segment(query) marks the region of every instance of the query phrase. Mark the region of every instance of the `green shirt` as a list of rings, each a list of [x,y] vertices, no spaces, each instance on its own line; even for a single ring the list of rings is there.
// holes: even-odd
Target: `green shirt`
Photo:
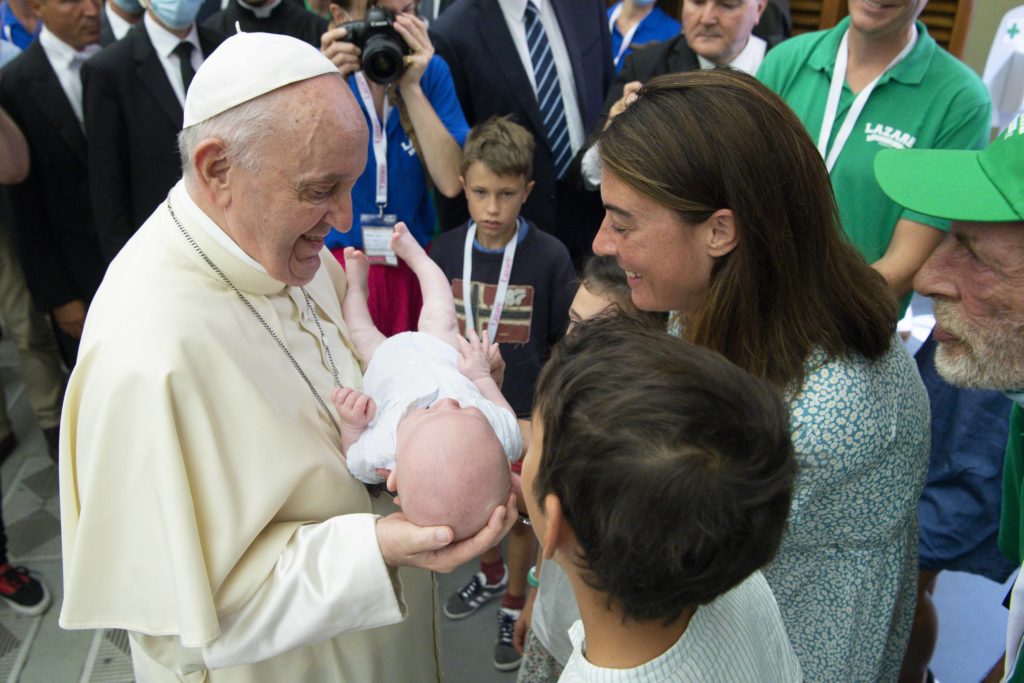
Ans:
[[[1015,402],[1011,412],[1009,433],[1003,472],[1003,489],[1001,518],[998,541],[999,548],[1006,557],[1020,564],[1024,559],[1022,552],[1024,541],[1022,534],[1021,501],[1024,496],[1024,411]],[[1012,678],[1008,679],[1007,683],[1024,683],[1024,662],[1020,662],[1020,653],[1018,653],[1018,663]]]
[[[885,254],[898,220],[905,218],[947,231],[949,222],[906,210],[892,202],[882,191],[874,177],[873,164],[876,153],[885,148],[909,148],[980,149],[987,145],[992,108],[986,88],[976,74],[937,45],[920,21],[918,41],[906,58],[882,76],[859,118],[831,174],[841,222],[848,237],[870,264]],[[763,83],[778,93],[795,111],[816,144],[818,139],[839,44],[850,22],[848,17],[833,29],[797,36],[780,44],[768,53],[757,75]],[[856,96],[844,85],[830,143],[835,138]]]
[[[1010,427],[1003,471],[1003,490],[1001,519],[998,542],[1000,550],[1009,559],[1019,564],[1024,560],[1021,550],[1024,546],[1024,536],[1022,536],[1021,503],[1024,492],[1024,412],[1019,405],[1014,404],[1010,415]]]

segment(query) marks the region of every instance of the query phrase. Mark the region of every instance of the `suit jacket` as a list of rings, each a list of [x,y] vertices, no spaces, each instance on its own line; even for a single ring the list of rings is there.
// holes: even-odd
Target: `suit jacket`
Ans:
[[[89,140],[88,151],[90,185],[95,219],[104,255],[109,261],[166,196],[181,174],[176,138],[182,127],[183,112],[143,23],[139,22],[124,37],[86,62],[82,69],[85,126]],[[221,35],[206,28],[198,27],[199,39],[204,56],[208,56],[223,39]]]
[[[698,57],[686,41],[685,37],[682,33],[672,39],[635,50],[623,60],[622,69],[607,93],[602,114],[602,120],[611,108],[622,96],[625,84],[634,81],[645,82],[651,78],[668,73],[684,72],[701,68]]]
[[[603,127],[603,120],[614,103],[622,97],[625,84],[634,81],[646,82],[653,77],[669,73],[682,72],[701,68],[698,57],[686,41],[685,37],[682,33],[673,39],[651,45],[635,50],[623,60],[622,69],[607,93],[603,110],[601,127]],[[768,50],[781,42],[781,38],[766,41]]]
[[[93,220],[89,193],[86,142],[81,126],[39,41],[35,41],[4,69],[0,84],[0,103],[24,133],[30,148],[30,173],[24,182],[6,188],[12,232],[30,291],[39,309],[50,310],[77,299],[89,303],[102,278],[106,264],[101,254]]]
[[[562,237],[567,226],[556,225],[556,179],[553,156],[546,137],[537,101],[497,0],[457,0],[431,25],[431,34],[436,50],[449,64],[458,96],[470,126],[480,123],[495,115],[509,115],[533,133],[536,143],[533,172],[536,185],[522,211],[523,215],[544,229]],[[585,136],[589,134],[600,116],[606,92],[614,77],[605,3],[601,0],[551,0],[564,38],[572,66]],[[571,170],[567,180],[578,182],[578,168]]]
[[[113,43],[117,40],[106,14],[106,9],[101,5],[100,16],[100,45],[104,47]]]

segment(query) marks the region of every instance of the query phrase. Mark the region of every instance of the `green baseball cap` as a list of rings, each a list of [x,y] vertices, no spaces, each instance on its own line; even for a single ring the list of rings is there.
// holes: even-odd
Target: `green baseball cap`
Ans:
[[[930,216],[952,220],[978,222],[1014,222],[1024,220],[1024,114],[1020,114],[985,150],[883,150],[876,155],[874,163],[875,176],[883,191],[896,203],[910,210]]]

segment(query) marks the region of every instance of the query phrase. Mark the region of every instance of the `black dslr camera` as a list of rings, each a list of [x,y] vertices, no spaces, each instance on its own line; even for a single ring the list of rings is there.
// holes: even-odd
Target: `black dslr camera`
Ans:
[[[353,43],[361,49],[361,68],[369,79],[381,85],[386,85],[399,79],[405,71],[404,57],[410,52],[408,46],[393,26],[394,13],[378,7],[369,7],[364,20],[345,23],[341,25],[348,32],[343,40]]]

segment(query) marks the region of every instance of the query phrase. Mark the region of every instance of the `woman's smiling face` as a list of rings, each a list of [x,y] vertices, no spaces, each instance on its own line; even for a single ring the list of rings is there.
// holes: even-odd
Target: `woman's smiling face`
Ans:
[[[620,267],[626,272],[634,304],[643,311],[679,311],[684,314],[693,314],[703,302],[707,292],[714,260],[704,246],[705,223],[691,225],[682,220],[677,212],[636,191],[607,169],[602,172],[601,193],[606,214],[593,244],[595,254],[614,257]]]

